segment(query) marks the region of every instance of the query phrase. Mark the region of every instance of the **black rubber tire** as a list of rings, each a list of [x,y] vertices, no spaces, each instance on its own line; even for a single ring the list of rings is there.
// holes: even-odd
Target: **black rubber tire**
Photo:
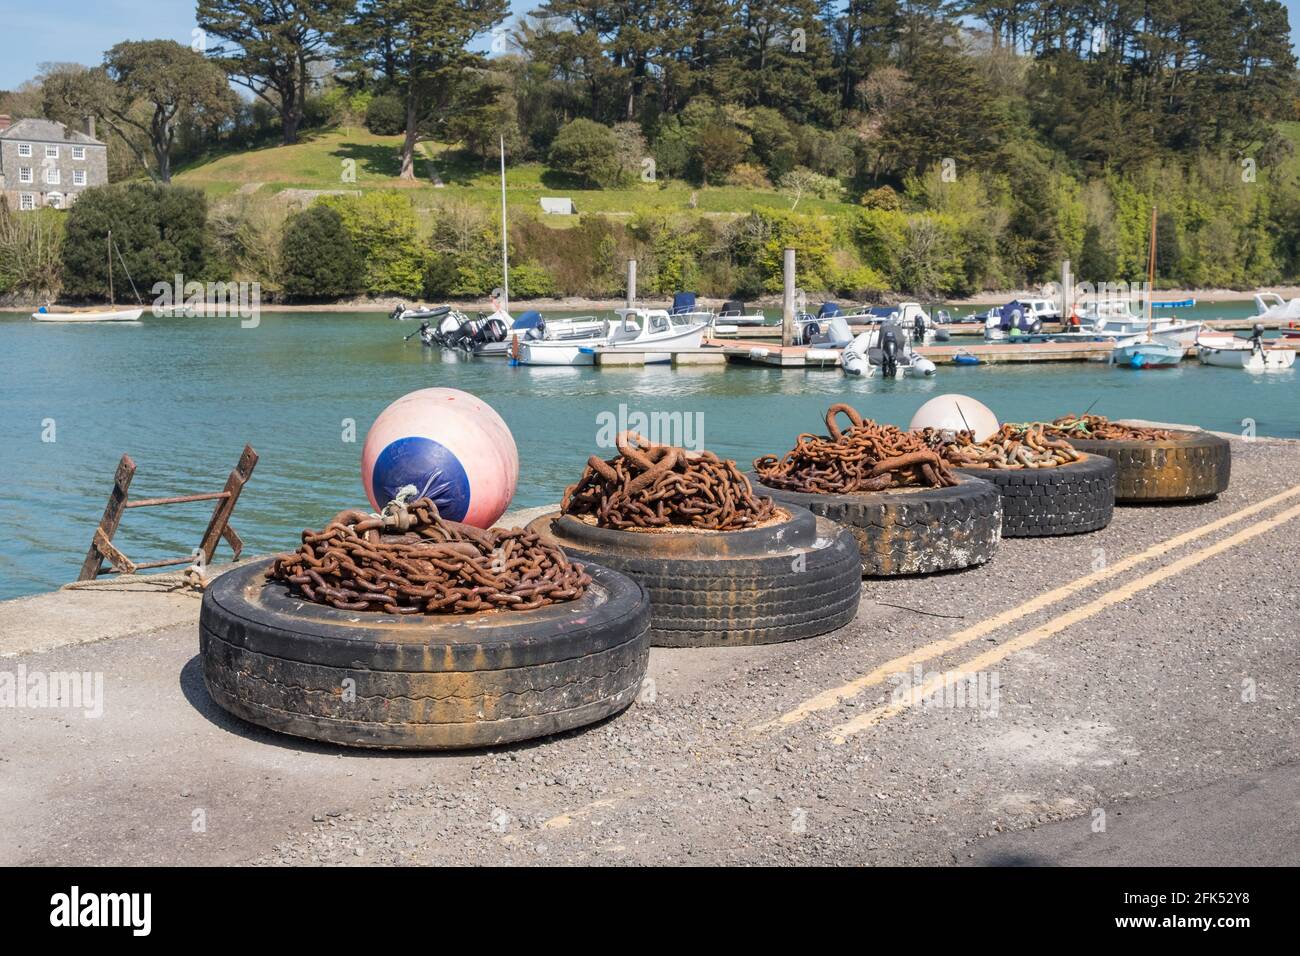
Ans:
[[[1082,460],[1055,467],[1031,469],[956,468],[958,472],[987,481],[998,488],[1002,496],[1002,537],[1035,537],[1068,535],[1097,531],[1110,523],[1114,511],[1117,467],[1114,461],[1104,456],[1086,455]]]
[[[944,488],[902,489],[860,494],[810,494],[766,487],[754,472],[747,474],[757,492],[770,496],[781,504],[802,506],[845,527],[857,542],[863,575],[884,576],[923,574],[959,569],[983,564],[994,556],[1001,536],[1002,498],[996,487],[980,479],[960,475],[958,485]]]
[[[1109,457],[1117,463],[1116,501],[1122,503],[1145,503],[1195,501],[1211,498],[1228,489],[1231,471],[1231,446],[1227,439],[1207,432],[1177,431],[1172,439],[1163,441],[1112,441],[1068,438],[1070,444],[1080,451]]]
[[[267,560],[221,574],[204,594],[200,619],[200,644],[206,686],[215,702],[236,716],[276,731],[349,746],[401,749],[453,749],[496,745],[567,731],[622,711],[636,699],[648,661],[649,603],[645,589],[621,574],[587,564],[593,583],[580,599],[527,612],[489,612],[460,616],[405,616],[343,611],[304,601],[279,582],[266,582]]]
[[[852,621],[858,611],[861,582],[854,540],[835,525],[800,508],[790,508],[790,520],[769,527],[728,532],[672,531],[635,532],[601,528],[556,512],[534,520],[528,527],[578,560],[595,562],[627,574],[649,590],[651,606],[650,645],[669,647],[746,646],[808,638],[834,630]]]

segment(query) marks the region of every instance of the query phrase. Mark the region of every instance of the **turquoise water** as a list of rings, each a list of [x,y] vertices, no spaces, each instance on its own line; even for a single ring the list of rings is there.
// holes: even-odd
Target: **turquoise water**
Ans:
[[[1111,417],[1144,417],[1237,432],[1250,417],[1261,435],[1300,437],[1300,372],[1254,375],[1185,363],[1178,369],[1143,373],[1079,363],[942,368],[932,380],[850,380],[836,370],[782,371],[762,367],[621,369],[511,368],[505,362],[461,359],[401,341],[415,326],[375,315],[265,314],[258,328],[242,329],[237,319],[147,319],[140,325],[80,327],[36,324],[19,317],[0,318],[0,489],[0,599],[50,589],[75,577],[104,504],[118,458],[126,451],[139,466],[131,491],[137,497],[219,490],[246,441],[262,456],[236,512],[235,523],[251,554],[292,547],[304,525],[317,527],[340,508],[364,504],[358,460],[367,427],[387,403],[415,388],[446,385],[477,393],[497,408],[514,432],[522,463],[516,506],[551,503],[575,480],[603,425],[620,411],[676,414],[669,422],[718,452],[747,462],[760,453],[785,451],[799,431],[818,431],[827,405],[848,400],[868,416],[905,426],[922,401],[945,392],[961,392],[985,402],[1003,419],[1047,418],[1088,408]],[[138,561],[180,555],[196,545],[211,508],[196,504],[128,512],[116,541]],[[345,441],[346,419],[355,420],[355,441]]]

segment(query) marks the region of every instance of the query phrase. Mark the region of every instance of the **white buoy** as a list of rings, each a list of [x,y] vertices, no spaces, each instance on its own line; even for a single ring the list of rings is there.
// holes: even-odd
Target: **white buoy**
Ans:
[[[936,429],[961,430],[972,430],[975,442],[982,441],[997,432],[1000,426],[997,418],[991,410],[982,403],[968,396],[951,393],[935,397],[922,405],[913,416],[909,428],[915,430],[927,427]]]

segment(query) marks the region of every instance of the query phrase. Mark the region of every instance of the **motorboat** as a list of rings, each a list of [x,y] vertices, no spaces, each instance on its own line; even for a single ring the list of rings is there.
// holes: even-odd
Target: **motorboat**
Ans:
[[[53,310],[43,305],[39,310],[31,314],[31,319],[39,322],[66,323],[139,322],[144,312],[143,308],[115,310]]]
[[[419,320],[425,320],[440,317],[449,311],[448,307],[434,307],[422,305],[415,307],[409,307],[399,302],[389,314],[389,318],[400,321]]]
[[[1200,332],[1200,323],[1179,323],[1173,318],[1157,320],[1153,317],[1152,302],[1148,294],[1145,303],[1145,316],[1140,318],[1132,314],[1123,300],[1103,299],[1096,303],[1099,309],[1108,302],[1121,307],[1122,311],[1100,312],[1092,330],[1113,331],[1118,339],[1112,353],[1112,364],[1139,369],[1178,366]],[[1154,287],[1155,280],[1157,211],[1152,207],[1147,264],[1147,289]]]
[[[928,377],[934,375],[937,369],[934,363],[914,351],[909,340],[897,323],[887,323],[861,332],[841,353],[841,367],[845,374],[857,376],[872,377],[878,374],[882,377]]]
[[[1034,336],[1042,333],[1043,321],[1041,317],[1037,317],[1026,303],[1018,299],[1011,301],[999,308],[989,310],[984,319],[984,340],[991,342],[1001,341],[1021,336]]]
[[[1241,338],[1225,333],[1201,336],[1198,340],[1198,358],[1202,365],[1241,369],[1254,372],[1283,371],[1293,367],[1296,353],[1294,348],[1278,344],[1265,348],[1263,337],[1264,327],[1257,323],[1250,338]]]
[[[948,339],[947,329],[937,330],[930,316],[915,302],[905,302],[895,306],[862,307],[846,313],[835,302],[823,302],[815,316],[805,313],[797,316],[800,344],[821,346],[829,344],[840,349],[852,339],[854,327],[876,328],[891,321],[904,331],[911,345],[927,345]],[[838,319],[838,324],[831,326]]]
[[[717,322],[726,325],[742,327],[752,327],[761,326],[766,323],[766,317],[761,310],[749,308],[742,300],[729,300],[723,304],[722,309],[716,314]]]
[[[1288,301],[1278,294],[1271,292],[1264,292],[1253,295],[1257,313],[1249,320],[1255,323],[1277,323],[1282,326],[1294,329],[1300,328],[1300,297]]]
[[[516,355],[512,347],[512,359],[523,365],[573,366],[594,364],[597,350],[623,351],[643,353],[645,364],[669,363],[674,352],[701,348],[704,334],[711,324],[712,314],[703,319],[698,312],[677,314],[661,309],[625,308],[616,310],[617,320],[604,323],[600,333],[583,338],[563,339],[520,340]]]

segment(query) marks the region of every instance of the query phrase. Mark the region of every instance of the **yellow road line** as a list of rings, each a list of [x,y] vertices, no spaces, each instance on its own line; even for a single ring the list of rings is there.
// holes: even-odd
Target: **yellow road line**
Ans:
[[[959,675],[977,673],[1014,653],[1028,648],[1137,594],[1228,550],[1282,525],[1300,515],[1300,504],[1269,518],[1265,519],[1143,576],[1113,589],[1084,605],[1059,615],[1041,626],[1022,633],[968,660],[960,667],[935,676],[910,692],[906,698],[879,706],[832,730],[828,735],[838,744],[843,744],[847,738],[906,710],[933,694]]]
[[[1042,594],[1023,603],[889,661],[861,676],[840,686],[815,695],[777,718],[751,728],[756,731],[795,724],[818,712],[837,707],[841,701],[857,695],[867,688],[884,682],[890,674],[911,669],[914,665],[950,652],[1018,620],[1058,603],[1088,588],[1126,572],[1141,564],[1161,556],[1188,543],[1300,494],[1300,484],[1255,504],[1154,545],[1143,551]]]

